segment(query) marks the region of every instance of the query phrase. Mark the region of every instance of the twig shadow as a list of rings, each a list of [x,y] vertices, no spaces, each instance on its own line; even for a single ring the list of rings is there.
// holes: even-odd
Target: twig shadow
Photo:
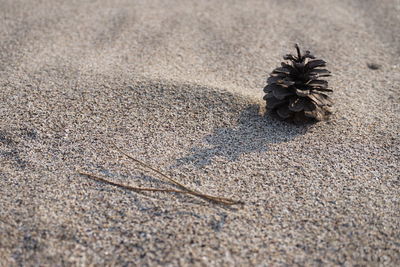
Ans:
[[[260,106],[253,104],[242,111],[239,116],[236,125],[232,127],[216,128],[213,133],[204,137],[202,145],[190,149],[190,153],[181,158],[177,159],[176,164],[172,168],[188,164],[192,164],[198,167],[202,167],[211,164],[214,158],[218,157],[222,157],[230,161],[236,161],[242,155],[253,152],[264,152],[268,150],[268,144],[286,142],[297,136],[305,134],[310,125],[295,125],[280,121],[268,114],[260,114]]]

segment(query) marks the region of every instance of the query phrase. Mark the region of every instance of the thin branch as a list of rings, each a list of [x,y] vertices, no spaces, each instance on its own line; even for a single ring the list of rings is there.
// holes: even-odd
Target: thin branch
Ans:
[[[209,200],[227,205],[244,204],[242,201],[234,200],[227,198],[208,195],[189,188],[170,177],[158,170],[139,160],[126,153],[119,148],[113,141],[112,144],[117,151],[124,155],[128,158],[153,171],[172,183],[185,190],[190,194],[196,196]]]
[[[113,182],[92,174],[81,171],[78,171],[79,174],[86,176],[91,179],[97,181],[103,182],[108,184],[122,188],[133,191],[137,191],[158,192],[177,193],[188,194],[206,199],[207,200],[226,205],[244,204],[242,202],[234,200],[228,198],[218,197],[213,196],[190,190],[191,191],[185,191],[173,189],[165,189],[147,188],[135,187],[127,185],[125,185]]]
[[[125,185],[113,182],[100,177],[93,174],[81,171],[78,171],[79,174],[86,176],[91,179],[97,181],[102,182],[115,186],[123,188],[128,190],[135,191],[140,191],[159,192],[172,192],[179,193],[184,192],[180,190],[170,189],[165,189],[147,188],[135,187],[127,185]]]
[[[188,188],[182,184],[176,181],[170,177],[166,175],[160,171],[139,160],[135,158],[134,158],[117,147],[115,143],[112,143],[115,149],[119,152],[124,155],[128,158],[151,170],[160,175],[172,183],[180,187],[185,190],[193,192],[197,192]],[[198,191],[197,193],[199,193]]]

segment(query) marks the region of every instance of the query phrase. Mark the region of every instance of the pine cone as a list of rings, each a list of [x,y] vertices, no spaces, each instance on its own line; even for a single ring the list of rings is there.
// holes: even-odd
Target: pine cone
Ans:
[[[322,67],[327,66],[325,61],[316,58],[308,51],[302,56],[297,43],[295,47],[297,51],[297,57],[290,54],[282,57],[290,62],[282,62],[280,67],[276,68],[271,74],[267,81],[267,85],[264,89],[265,94],[264,99],[267,103],[267,109],[277,113],[280,119],[297,122],[306,122],[314,119],[318,121],[329,119],[328,118],[331,113],[330,108],[333,104],[330,98],[323,92],[333,92],[328,87],[328,82],[318,78],[330,76],[330,72]]]

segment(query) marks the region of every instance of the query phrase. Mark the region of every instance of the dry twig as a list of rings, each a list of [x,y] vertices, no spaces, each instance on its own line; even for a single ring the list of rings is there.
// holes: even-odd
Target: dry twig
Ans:
[[[128,158],[137,163],[143,166],[148,169],[153,171],[168,181],[181,188],[183,190],[169,189],[145,188],[139,187],[135,187],[121,184],[113,182],[90,173],[85,172],[81,171],[78,171],[79,174],[84,175],[91,179],[109,184],[115,186],[129,190],[134,191],[160,192],[177,193],[187,194],[195,196],[217,203],[225,205],[230,205],[243,204],[243,202],[223,197],[213,196],[196,191],[189,188],[178,182],[160,171],[137,159],[124,152],[120,149],[113,143],[114,148],[119,152]]]

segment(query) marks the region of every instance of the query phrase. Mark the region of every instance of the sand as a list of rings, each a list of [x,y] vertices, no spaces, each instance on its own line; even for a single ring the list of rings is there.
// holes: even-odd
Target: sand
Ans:
[[[400,121],[400,1],[134,1],[128,0],[106,1],[22,1],[2,0],[0,6],[0,266],[162,266],[259,266],[400,265],[400,185],[399,181]],[[294,51],[294,42],[327,61],[333,75],[329,81],[334,93],[334,115],[330,121],[304,126],[298,126],[279,121],[265,113],[262,89],[270,72],[280,64],[282,55]],[[178,189],[154,173],[140,166],[115,149],[113,144],[133,156],[159,169],[184,184],[201,192],[241,200],[245,205],[227,207],[194,197],[171,193],[134,192],[91,180],[77,172],[83,170],[116,182],[134,186]],[[366,64],[379,64],[379,70],[370,69]]]

